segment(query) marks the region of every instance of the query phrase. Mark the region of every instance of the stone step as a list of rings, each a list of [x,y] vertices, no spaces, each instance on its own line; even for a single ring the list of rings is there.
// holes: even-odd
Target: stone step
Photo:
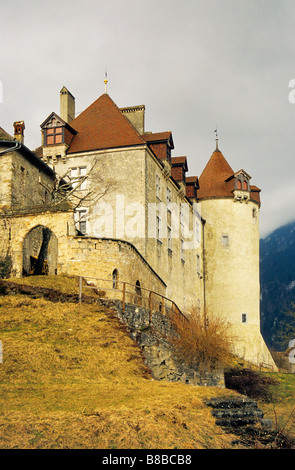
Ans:
[[[253,409],[245,408],[247,409],[241,409],[238,408],[234,409],[213,409],[212,411],[212,415],[217,418],[255,418],[262,419],[263,417],[263,412],[257,408]]]
[[[241,397],[235,397],[231,398],[225,397],[216,397],[206,401],[207,405],[213,408],[224,409],[238,409],[242,408],[244,409],[248,408],[257,409],[257,405],[256,401],[253,400],[243,396]]]
[[[231,418],[217,419],[215,423],[217,425],[222,427],[233,428],[243,427],[257,424],[260,421],[256,418],[235,418]]]
[[[254,425],[258,423],[262,424],[264,414],[258,407],[256,401],[244,396],[239,397],[216,397],[206,401],[207,406],[212,407],[212,414],[216,419],[216,424],[220,426],[235,428],[245,426]]]

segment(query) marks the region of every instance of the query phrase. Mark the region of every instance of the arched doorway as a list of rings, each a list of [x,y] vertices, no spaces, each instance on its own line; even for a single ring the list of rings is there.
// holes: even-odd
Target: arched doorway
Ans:
[[[56,236],[49,228],[42,225],[39,225],[29,231],[24,240],[23,247],[23,276],[34,275],[52,275],[57,274],[58,244],[58,241]]]

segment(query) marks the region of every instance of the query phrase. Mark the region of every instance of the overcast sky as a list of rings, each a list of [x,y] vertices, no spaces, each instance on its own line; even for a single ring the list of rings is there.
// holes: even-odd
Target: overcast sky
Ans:
[[[172,130],[175,147],[173,156],[188,156],[189,174],[200,176],[215,147],[214,129],[218,128],[219,147],[235,172],[244,168],[252,177],[251,183],[261,188],[262,205],[260,222],[261,236],[266,236],[270,231],[287,222],[295,220],[295,104],[290,101],[290,81],[295,79],[295,0],[15,0],[0,0],[0,21],[2,102],[0,106],[0,126],[13,135],[13,121],[25,120],[25,144],[33,150],[41,144],[40,125],[52,111],[59,113],[59,92],[64,84],[76,98],[76,112],[81,112],[104,92],[104,75],[106,69],[108,76],[108,93],[119,107],[146,104],[146,130],[155,132]]]

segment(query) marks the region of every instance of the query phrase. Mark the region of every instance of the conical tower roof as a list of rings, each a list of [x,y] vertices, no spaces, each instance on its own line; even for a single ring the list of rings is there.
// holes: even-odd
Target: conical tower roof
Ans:
[[[213,153],[199,178],[199,182],[198,199],[206,198],[223,197],[232,197],[233,184],[233,180],[227,181],[234,173],[233,169],[230,166],[220,150],[216,149]]]

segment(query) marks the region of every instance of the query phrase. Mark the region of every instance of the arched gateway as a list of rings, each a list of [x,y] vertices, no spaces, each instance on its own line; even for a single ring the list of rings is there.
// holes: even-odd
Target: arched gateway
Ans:
[[[14,213],[4,216],[0,220],[2,237],[0,243],[1,252],[6,252],[11,253],[12,261],[12,277],[21,277],[24,275],[36,274],[36,265],[41,274],[58,274],[62,273],[67,260],[67,240],[69,235],[75,235],[75,231],[73,215],[73,211],[48,210],[43,212],[35,213],[18,214]]]
[[[58,249],[58,240],[55,234],[49,228],[42,225],[39,225],[29,231],[24,240],[23,247],[23,276],[34,275],[53,275],[57,273]]]

